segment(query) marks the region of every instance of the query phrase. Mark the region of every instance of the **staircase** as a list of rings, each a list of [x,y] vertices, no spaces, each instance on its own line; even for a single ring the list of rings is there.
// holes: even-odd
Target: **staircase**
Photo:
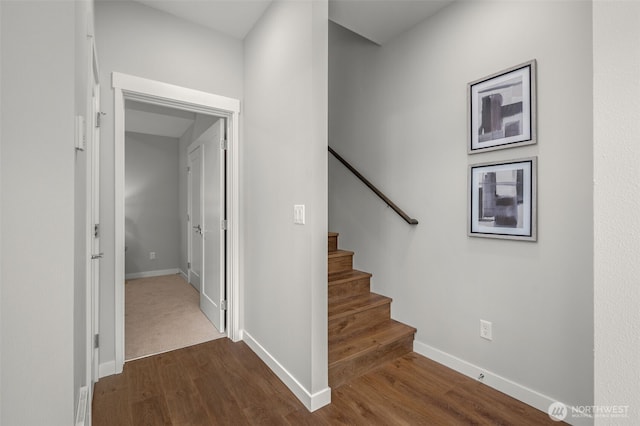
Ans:
[[[391,319],[390,314],[390,298],[370,292],[370,279],[372,274],[353,269],[353,252],[338,249],[338,233],[328,233],[328,322],[329,356],[329,386],[335,389],[349,380],[405,354],[413,351],[413,340],[416,329]]]

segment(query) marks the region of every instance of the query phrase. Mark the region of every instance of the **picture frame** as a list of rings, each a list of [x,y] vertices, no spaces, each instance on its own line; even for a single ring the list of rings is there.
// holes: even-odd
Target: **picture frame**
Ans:
[[[534,59],[472,82],[468,84],[468,154],[535,144],[536,142],[537,115],[536,76],[536,60]]]
[[[521,159],[475,164],[469,165],[468,184],[468,236],[477,237],[532,241],[537,241],[537,157],[530,157]]]

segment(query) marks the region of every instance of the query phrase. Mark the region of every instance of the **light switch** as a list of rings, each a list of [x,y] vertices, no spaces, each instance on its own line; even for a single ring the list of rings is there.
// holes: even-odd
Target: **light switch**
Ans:
[[[298,224],[303,225],[305,224],[305,205],[294,205],[294,224]]]

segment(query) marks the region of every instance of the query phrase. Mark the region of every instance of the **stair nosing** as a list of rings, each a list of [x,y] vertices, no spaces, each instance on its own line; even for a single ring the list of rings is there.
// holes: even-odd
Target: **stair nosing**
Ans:
[[[370,278],[373,276],[371,273],[360,271],[355,269],[351,269],[351,270],[335,272],[328,273],[328,284],[329,286],[333,285],[342,284],[346,282],[353,281],[365,278]],[[354,272],[355,275],[343,278],[336,279],[335,277],[349,272]]]
[[[347,316],[357,314],[372,309],[385,305],[390,305],[393,300],[388,297],[371,292],[366,294],[351,296],[340,300],[336,303],[340,304],[362,298],[365,303],[373,294],[374,300],[368,303],[356,307],[343,310],[328,316],[328,321],[330,322]]]
[[[328,367],[331,368],[339,363],[349,361],[375,350],[383,346],[415,334],[417,330],[413,327],[404,324],[392,319],[388,320],[394,326],[402,325],[400,332],[383,340],[375,342],[375,344],[366,346],[366,347],[345,357],[334,360],[329,362]],[[351,336],[350,341],[358,340]],[[334,344],[339,343],[341,342],[335,342]]]
[[[338,250],[332,251],[328,253],[328,257],[330,258],[337,257],[342,257],[353,256],[355,252],[339,249]]]

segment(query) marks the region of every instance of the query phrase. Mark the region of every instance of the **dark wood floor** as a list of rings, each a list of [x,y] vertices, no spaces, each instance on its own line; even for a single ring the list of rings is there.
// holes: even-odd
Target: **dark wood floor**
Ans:
[[[93,405],[93,426],[190,425],[455,425],[481,424],[502,425],[529,425],[556,424],[544,413],[519,402],[478,382],[414,353],[409,354],[333,390],[331,405],[310,413],[255,354],[243,342],[235,343],[226,338],[126,363],[122,374],[103,378],[96,384]]]

